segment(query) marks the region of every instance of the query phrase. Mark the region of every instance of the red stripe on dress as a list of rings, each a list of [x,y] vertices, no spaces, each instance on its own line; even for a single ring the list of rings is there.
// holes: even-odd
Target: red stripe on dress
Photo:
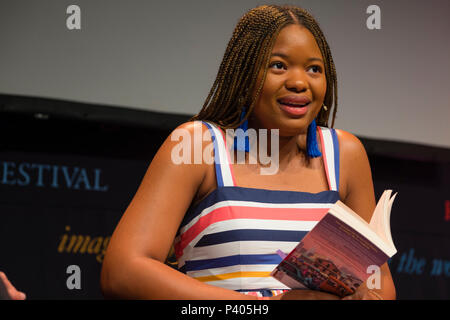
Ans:
[[[212,224],[223,221],[238,219],[276,220],[305,221],[318,221],[322,219],[324,215],[328,212],[329,208],[280,208],[258,207],[227,206],[225,207],[217,208],[206,215],[198,219],[198,221],[185,231],[180,237],[180,241],[175,245],[175,249],[177,257],[181,256],[185,247],[193,240],[204,230]]]

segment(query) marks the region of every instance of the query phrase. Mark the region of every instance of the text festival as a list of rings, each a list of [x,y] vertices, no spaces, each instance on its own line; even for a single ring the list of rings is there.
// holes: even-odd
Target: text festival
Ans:
[[[0,183],[4,185],[19,186],[32,186],[41,187],[64,188],[79,190],[82,189],[89,191],[108,191],[108,185],[101,185],[101,169],[89,169],[85,168],[54,165],[22,162],[18,163],[11,161],[0,162]]]

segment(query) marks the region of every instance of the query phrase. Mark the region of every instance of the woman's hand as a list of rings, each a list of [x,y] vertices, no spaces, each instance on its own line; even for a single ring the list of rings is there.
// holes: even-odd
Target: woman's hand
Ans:
[[[363,288],[358,288],[354,294],[342,298],[342,300],[383,300],[383,299],[375,290],[369,289],[366,287],[361,287]]]
[[[364,283],[356,289],[355,293],[354,293],[343,298],[341,299],[344,300],[384,300],[384,298],[376,291],[367,287],[366,283]]]
[[[270,300],[338,300],[341,298],[336,295],[320,291],[310,290],[291,290],[276,296],[270,298]]]
[[[0,281],[2,281],[4,283],[7,293],[12,300],[24,300],[27,298],[26,297],[25,293],[19,291],[13,286],[4,273],[0,271]]]

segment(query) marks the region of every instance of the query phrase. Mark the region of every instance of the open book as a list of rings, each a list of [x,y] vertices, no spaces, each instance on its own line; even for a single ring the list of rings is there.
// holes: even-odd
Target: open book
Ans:
[[[351,294],[379,267],[397,252],[391,236],[390,223],[390,215],[393,202],[397,194],[391,197],[392,190],[385,190],[378,202],[370,222],[368,223],[342,202],[338,201],[330,208],[328,212],[288,255],[284,257],[283,261],[272,271],[271,275],[284,284],[293,289],[308,288],[314,290],[319,290],[332,293],[342,297]]]

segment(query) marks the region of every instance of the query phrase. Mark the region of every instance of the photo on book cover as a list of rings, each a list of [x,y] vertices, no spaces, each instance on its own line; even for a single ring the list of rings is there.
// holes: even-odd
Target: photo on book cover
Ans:
[[[309,247],[307,242],[299,245],[278,267],[277,277],[281,277],[279,280],[292,288],[297,288],[308,287],[309,289],[335,293],[336,295],[343,296],[353,294],[363,281],[353,274],[342,265],[338,267],[335,263],[319,253],[313,246]]]
[[[389,220],[393,201],[397,195],[391,196],[393,190],[385,190],[376,207],[369,224],[339,200],[331,207],[327,213],[288,255],[278,253],[284,260],[270,273],[273,277],[292,289],[308,288],[312,290],[318,290],[334,294],[342,297],[353,294],[362,283],[367,280],[374,266],[379,268],[391,257],[397,252],[391,236]]]

